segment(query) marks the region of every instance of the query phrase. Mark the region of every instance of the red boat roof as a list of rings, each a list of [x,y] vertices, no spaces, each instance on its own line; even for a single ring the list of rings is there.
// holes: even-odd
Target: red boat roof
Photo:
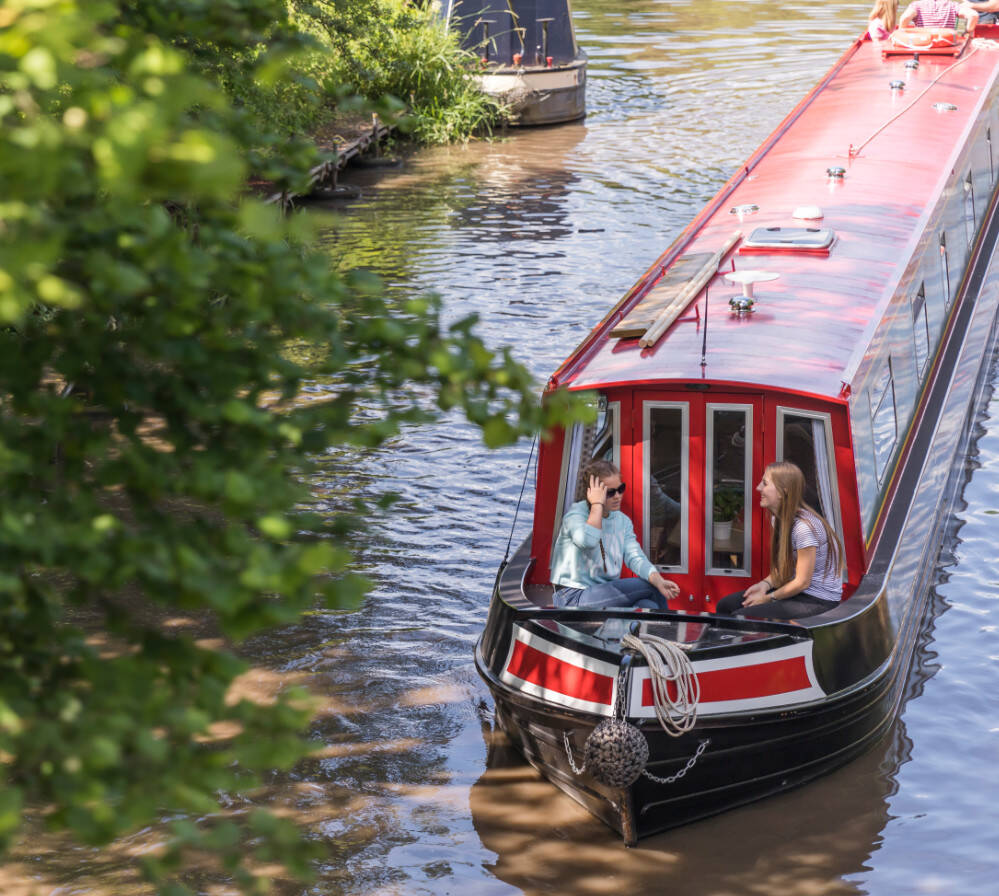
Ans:
[[[910,56],[883,57],[878,43],[860,39],[801,103],[555,374],[552,384],[584,389],[624,384],[701,380],[786,389],[835,398],[850,378],[911,257],[922,252],[918,244],[942,189],[952,172],[999,67],[999,52],[973,41],[960,58],[923,56],[916,70],[905,68]],[[740,254],[739,246],[725,257],[708,286],[707,318],[703,289],[654,347],[640,348],[637,338],[615,338],[608,335],[679,257],[690,254],[717,252],[738,229],[746,239],[757,227],[828,227],[836,236],[828,255],[793,253]],[[751,314],[733,314],[727,302],[742,289],[722,276],[733,269],[773,271],[778,279],[755,285],[756,306]],[[818,221],[794,220],[795,209],[817,205],[825,215]],[[754,204],[760,210],[740,221],[732,208]],[[842,179],[829,178],[831,165],[846,169]],[[706,323],[706,366],[700,365]],[[889,86],[895,78],[906,83],[902,90]],[[940,109],[941,102],[957,109]]]

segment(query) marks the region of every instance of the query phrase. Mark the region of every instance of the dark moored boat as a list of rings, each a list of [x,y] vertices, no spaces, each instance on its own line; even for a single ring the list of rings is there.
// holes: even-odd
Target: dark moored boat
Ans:
[[[517,125],[545,125],[577,120],[585,115],[586,54],[576,45],[569,0],[448,0],[445,11],[449,28],[461,35],[462,46],[480,56],[482,67],[479,80],[483,90],[506,104],[510,110],[510,123]]]
[[[623,835],[627,841],[783,790],[844,764],[883,735],[895,717],[926,610],[928,589],[996,337],[999,261],[993,261],[999,227],[995,190],[999,171],[999,54],[985,42],[960,39],[950,52],[925,54],[859,39],[552,376],[548,389],[588,390],[598,405],[598,422],[561,432],[539,449],[533,530],[499,574],[475,663],[494,695],[498,722],[539,771]],[[669,612],[583,611],[550,608],[549,557],[563,514],[576,498],[578,472],[593,456],[614,459],[628,485],[625,508],[650,559],[682,588]],[[847,566],[841,603],[821,615],[788,623],[717,617],[711,613],[720,597],[766,575],[769,527],[752,489],[767,461],[791,459],[806,472],[809,499],[837,529],[845,544]],[[680,735],[668,735],[655,716],[650,667],[642,651],[621,647],[621,634],[636,622],[640,640],[654,634],[678,645],[701,687],[695,725]],[[590,732],[616,713],[644,734],[650,755],[642,773],[628,786],[611,786],[601,769],[579,771]],[[730,527],[715,523],[723,505],[741,507]],[[978,35],[995,40],[999,28],[979,27]]]

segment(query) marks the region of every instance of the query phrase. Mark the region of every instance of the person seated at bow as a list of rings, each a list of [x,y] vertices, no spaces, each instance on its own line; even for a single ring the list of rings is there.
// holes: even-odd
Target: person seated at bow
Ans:
[[[898,20],[898,0],[876,0],[869,14],[868,27],[868,32],[872,41],[885,40],[895,28]]]
[[[972,34],[978,22],[978,12],[967,2],[958,3],[953,0],[916,0],[905,9],[899,21],[899,27],[904,28],[912,26],[919,27],[955,29],[958,16],[967,21],[967,32]]]
[[[770,573],[762,580],[742,591],[727,595],[718,602],[716,612],[725,615],[746,615],[759,618],[792,619],[816,615],[836,605],[842,597],[843,547],[837,535],[828,523],[802,499],[806,481],[799,467],[789,462],[776,462],[767,466],[757,489],[760,495],[760,504],[772,517]]]
[[[668,609],[668,599],[678,596],[678,586],[663,577],[644,553],[636,538],[631,520],[620,510],[625,487],[617,467],[608,461],[598,460],[590,463],[582,476],[587,488],[586,499],[575,503],[566,513],[553,549],[551,563],[551,582],[555,587],[554,602],[556,606],[595,609],[626,607]],[[626,565],[638,578],[621,578],[622,565]]]

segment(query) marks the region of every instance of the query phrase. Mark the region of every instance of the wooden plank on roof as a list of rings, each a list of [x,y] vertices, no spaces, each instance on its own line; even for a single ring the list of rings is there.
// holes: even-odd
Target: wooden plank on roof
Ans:
[[[676,260],[653,287],[631,311],[628,316],[613,328],[609,335],[613,338],[636,338],[642,336],[655,321],[661,312],[673,302],[688,283],[715,254],[707,252],[685,255]]]

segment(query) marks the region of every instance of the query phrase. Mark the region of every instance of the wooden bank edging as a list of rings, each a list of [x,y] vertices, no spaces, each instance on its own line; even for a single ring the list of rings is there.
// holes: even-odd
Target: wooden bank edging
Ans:
[[[305,193],[277,192],[267,196],[266,203],[278,203],[285,208],[290,207],[296,199],[309,195],[320,189],[332,189],[336,187],[338,174],[352,160],[373,146],[377,147],[384,139],[396,130],[395,125],[388,125],[381,122],[377,115],[373,113],[371,127],[352,140],[341,146],[319,147],[334,153],[333,157],[317,165],[310,169],[309,190]]]

